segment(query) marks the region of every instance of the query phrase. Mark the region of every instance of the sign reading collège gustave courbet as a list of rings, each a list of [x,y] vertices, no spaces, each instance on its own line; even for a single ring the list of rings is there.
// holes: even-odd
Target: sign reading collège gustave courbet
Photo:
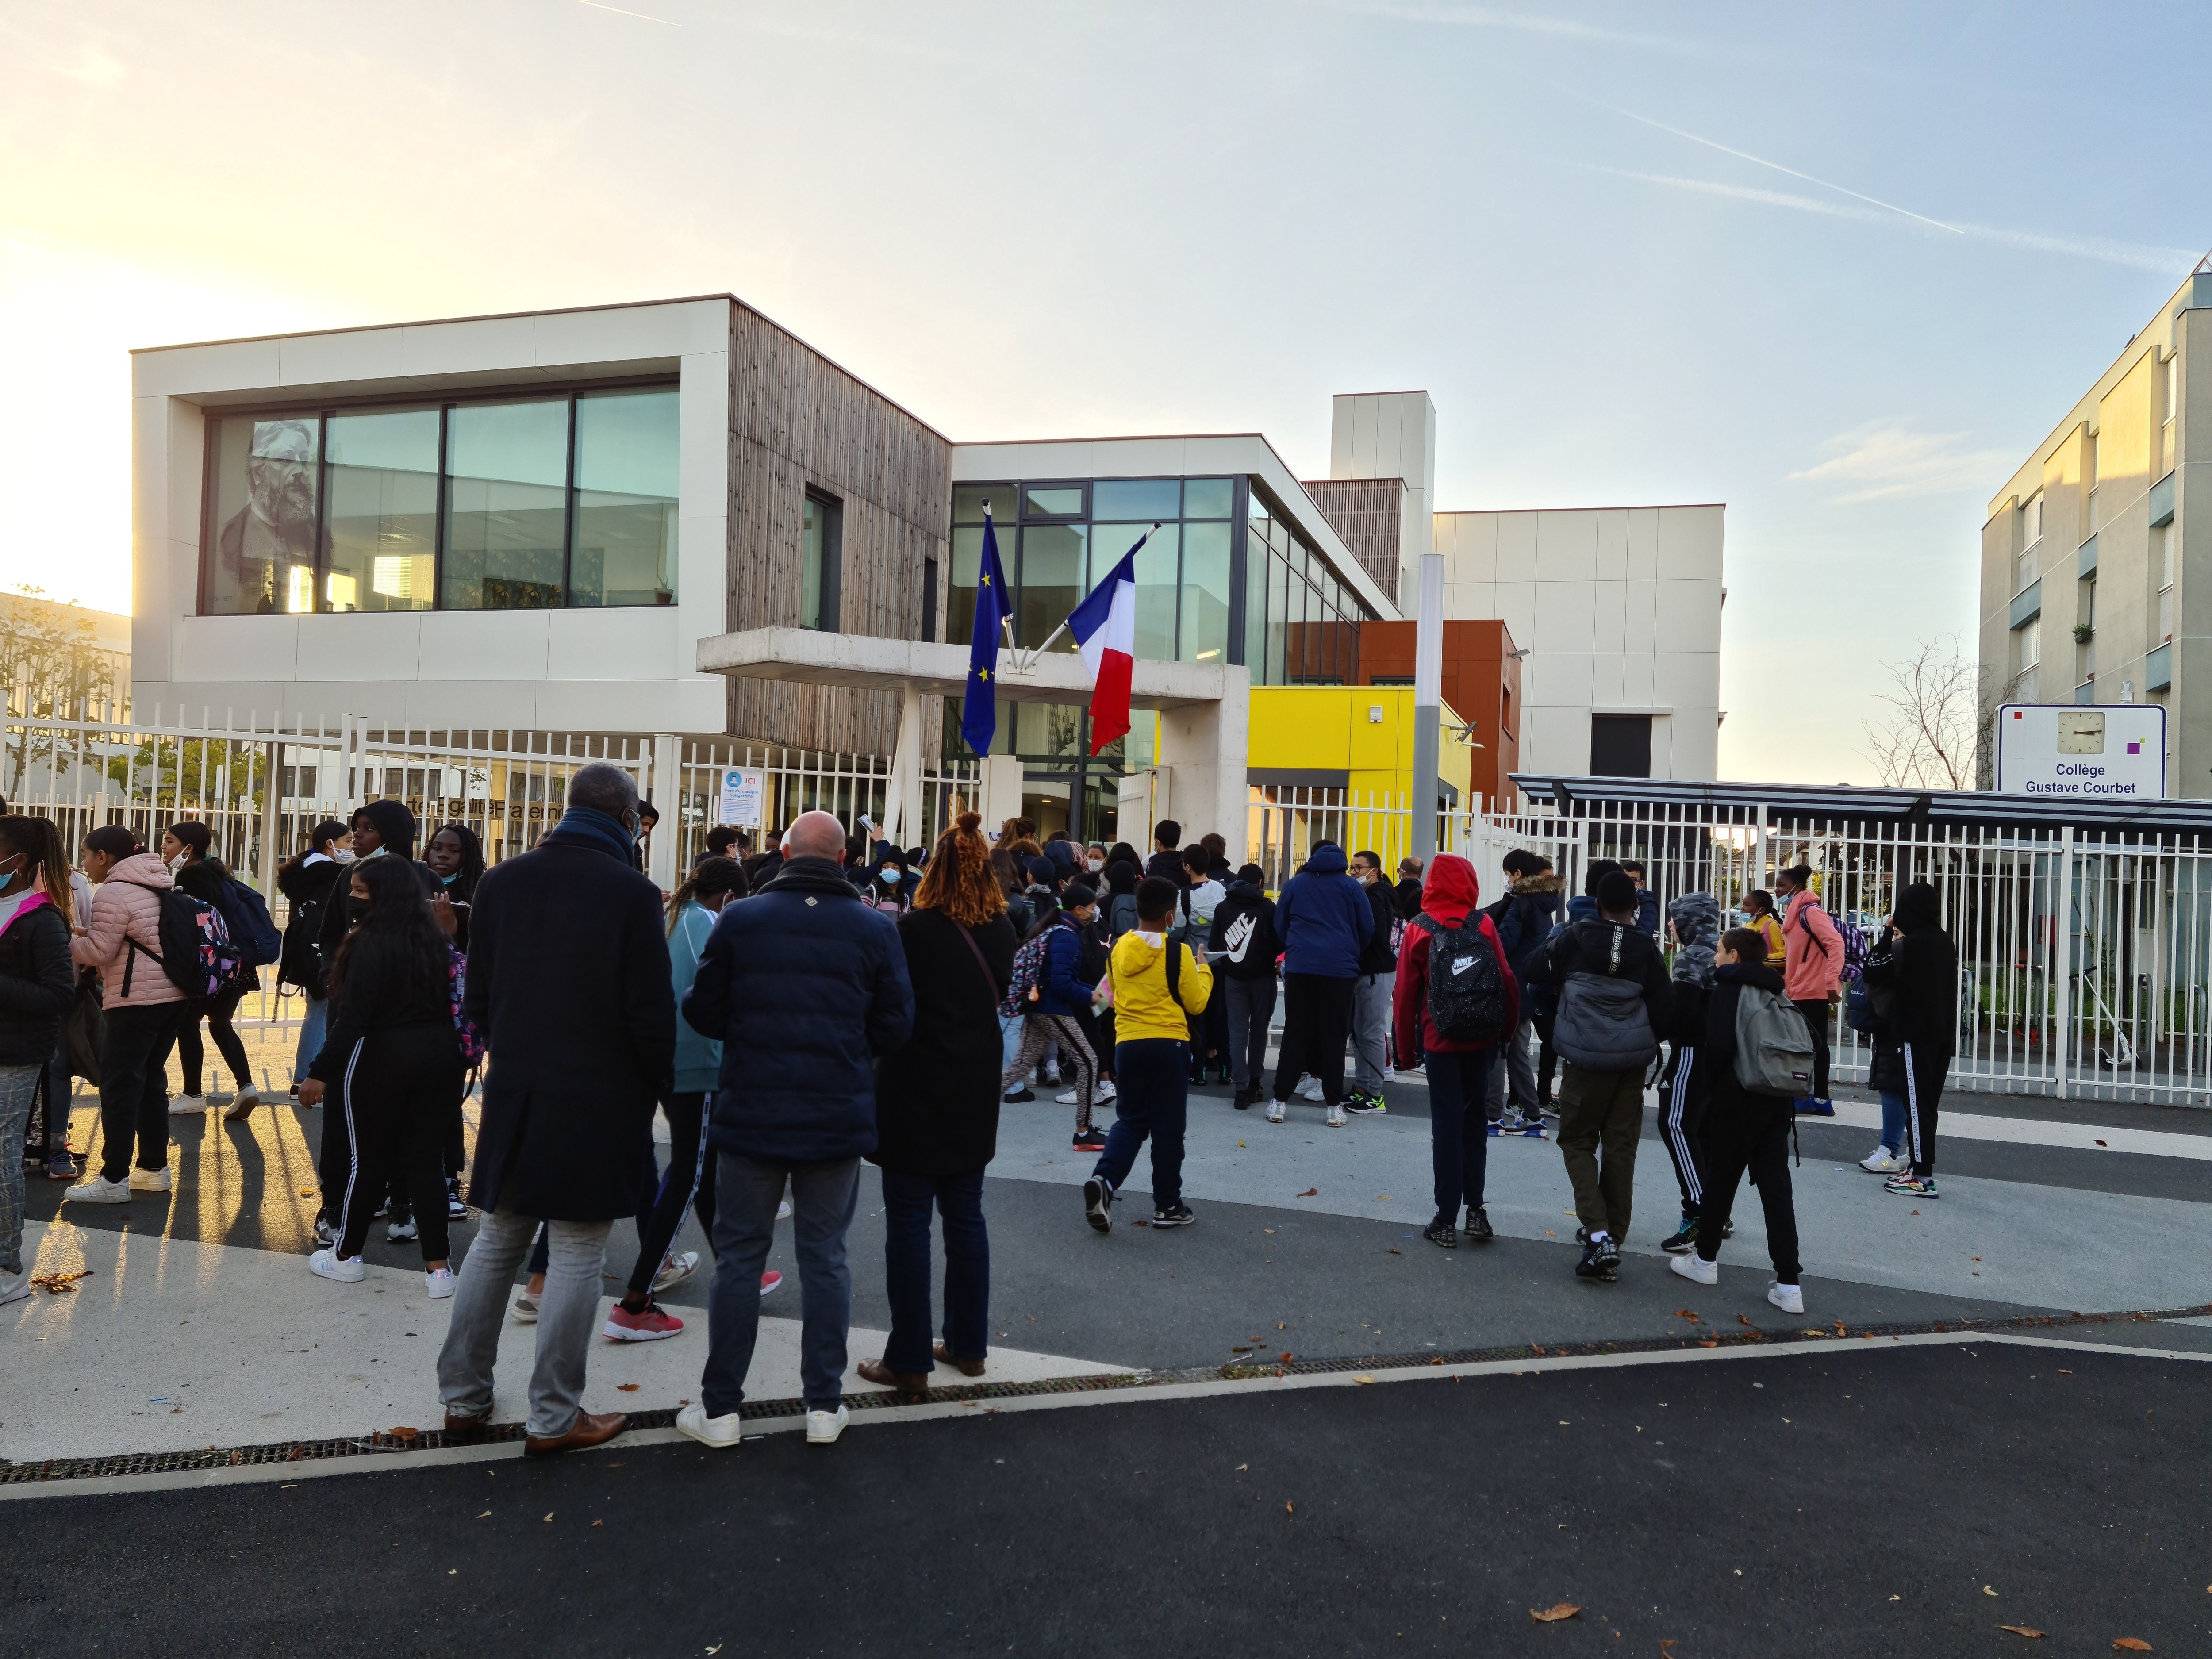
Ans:
[[[2165,794],[2166,709],[2156,703],[2097,706],[2007,704],[1997,712],[1996,790],[2005,793],[2107,800],[2155,800]]]

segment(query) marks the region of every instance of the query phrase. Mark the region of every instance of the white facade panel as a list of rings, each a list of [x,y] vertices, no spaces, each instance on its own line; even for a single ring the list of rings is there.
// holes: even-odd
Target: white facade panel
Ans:
[[[296,677],[301,680],[412,681],[419,676],[423,618],[432,614],[418,611],[343,614],[309,614],[283,619],[295,630],[298,644]]]

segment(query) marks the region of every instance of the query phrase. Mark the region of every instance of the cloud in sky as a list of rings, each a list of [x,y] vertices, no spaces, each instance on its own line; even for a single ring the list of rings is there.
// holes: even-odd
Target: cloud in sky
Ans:
[[[1788,476],[1790,481],[1842,486],[1844,492],[1828,497],[1828,504],[1839,506],[1881,500],[1972,491],[1986,494],[1989,483],[2008,474],[2018,458],[1999,450],[1965,448],[1969,433],[1923,433],[1902,423],[1877,422],[1837,435],[1826,442],[1829,458]]]
[[[1565,161],[1564,165],[1668,188],[1749,202],[1836,218],[1887,225],[1899,224],[1899,216],[1965,237],[2039,252],[2054,252],[2144,270],[2168,272],[2187,266],[2198,257],[2193,251],[2100,239],[2057,236],[1966,222],[1946,223],[1881,204],[1877,207],[1855,206],[1795,193],[1730,184],[1717,180],[1650,173],[1579,161]]]

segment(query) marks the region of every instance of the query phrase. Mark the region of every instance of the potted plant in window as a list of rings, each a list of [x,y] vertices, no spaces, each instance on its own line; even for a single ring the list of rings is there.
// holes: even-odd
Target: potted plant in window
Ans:
[[[2077,644],[2088,644],[2094,637],[2094,623],[2083,622],[2075,625],[2072,630],[2073,636]]]

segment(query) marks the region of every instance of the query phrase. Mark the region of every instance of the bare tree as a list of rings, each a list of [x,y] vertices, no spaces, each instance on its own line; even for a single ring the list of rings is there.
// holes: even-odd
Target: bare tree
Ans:
[[[1924,641],[1910,660],[1886,664],[1891,688],[1875,696],[1885,712],[1864,726],[1869,744],[1863,752],[1875,765],[1883,783],[1893,787],[1969,791],[1978,786],[1978,757],[1986,746],[1996,704],[1985,696],[1982,675],[1975,662],[1959,654],[1956,640]]]
[[[46,600],[41,588],[27,587],[15,593],[0,593],[0,693],[5,693],[7,714],[21,721],[6,738],[9,790],[20,789],[30,768],[51,758],[58,771],[68,766],[66,750],[58,748],[52,729],[38,726],[37,720],[102,719],[121,694],[121,677],[114,654],[100,646],[93,617],[76,605]]]

